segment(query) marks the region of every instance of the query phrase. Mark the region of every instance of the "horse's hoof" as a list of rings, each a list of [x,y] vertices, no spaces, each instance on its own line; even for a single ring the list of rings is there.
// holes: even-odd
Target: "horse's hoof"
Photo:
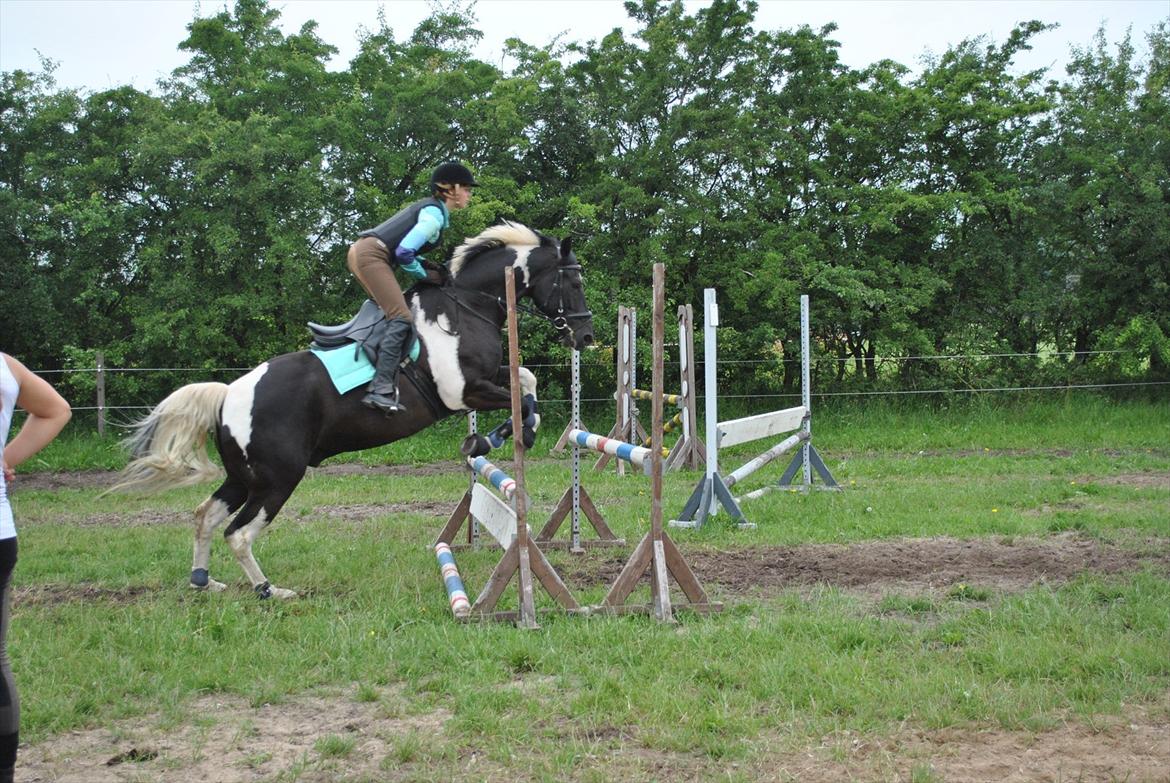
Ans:
[[[487,455],[491,450],[491,446],[487,439],[481,435],[477,434],[470,434],[464,440],[461,445],[460,450],[461,454],[466,457],[477,457]]]
[[[254,585],[253,589],[257,596],[262,600],[273,598],[284,600],[295,598],[297,597],[297,593],[291,590],[271,586],[269,582],[266,581],[258,585]]]
[[[522,428],[522,441],[525,449],[531,449],[535,445],[536,439],[536,431],[526,426]]]
[[[193,581],[188,586],[194,590],[210,592],[223,592],[226,588],[226,584],[212,579],[208,579],[205,584],[198,584]]]

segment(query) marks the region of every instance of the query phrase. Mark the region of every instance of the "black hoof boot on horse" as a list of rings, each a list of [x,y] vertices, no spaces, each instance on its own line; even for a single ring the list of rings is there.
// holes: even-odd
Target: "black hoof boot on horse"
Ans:
[[[362,401],[365,406],[377,410],[388,416],[405,412],[405,407],[398,402],[397,376],[407,343],[413,333],[413,325],[402,318],[388,321],[385,333],[379,346],[374,378],[371,382]]]

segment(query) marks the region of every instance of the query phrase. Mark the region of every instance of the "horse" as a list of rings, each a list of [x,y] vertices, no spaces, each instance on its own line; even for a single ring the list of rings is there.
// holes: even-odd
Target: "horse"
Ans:
[[[420,346],[417,360],[399,373],[400,401],[407,410],[389,416],[361,404],[365,383],[343,394],[334,385],[321,360],[308,350],[272,357],[230,384],[209,382],[189,384],[173,392],[133,426],[126,442],[132,457],[110,491],[155,490],[199,483],[226,474],[220,486],[196,508],[194,550],[190,586],[199,590],[224,591],[225,585],[209,577],[212,532],[234,514],[223,534],[258,597],[295,598],[296,592],[270,584],[252,553],[253,542],[275,518],[309,468],[336,454],[370,448],[404,439],[457,412],[509,409],[512,400],[500,331],[506,319],[505,276],[516,270],[517,302],[534,302],[537,312],[551,321],[562,344],[581,350],[593,342],[592,316],[587,308],[580,267],[567,238],[560,242],[518,223],[505,222],[467,240],[453,252],[443,285],[416,285],[407,294]],[[526,403],[524,417],[534,430],[536,376],[521,367],[521,383]],[[207,433],[212,432],[224,468],[222,473],[207,456]],[[461,449],[466,454],[481,454],[487,448],[482,437],[470,436]],[[526,441],[535,434],[525,427]]]

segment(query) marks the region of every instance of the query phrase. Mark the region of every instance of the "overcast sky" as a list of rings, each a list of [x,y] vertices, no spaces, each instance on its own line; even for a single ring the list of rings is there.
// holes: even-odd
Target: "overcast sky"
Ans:
[[[835,21],[843,61],[855,68],[887,57],[916,69],[924,52],[940,53],[965,38],[986,35],[1001,43],[1016,22],[1035,19],[1061,26],[1036,38],[1034,49],[1019,60],[1020,70],[1051,66],[1054,78],[1063,76],[1070,45],[1087,46],[1099,26],[1105,24],[1108,40],[1115,43],[1131,26],[1140,51],[1145,52],[1144,36],[1156,23],[1170,19],[1169,0],[760,0],[756,29],[788,29],[807,23],[815,28]],[[221,0],[0,0],[0,71],[39,70],[42,55],[58,63],[57,86],[97,90],[128,84],[147,91],[188,59],[177,47],[186,36],[185,25],[197,16],[212,16],[226,6]],[[475,54],[486,61],[500,64],[503,40],[514,35],[534,45],[546,44],[559,34],[576,41],[599,39],[615,27],[631,28],[621,0],[480,0],[475,11],[485,37]],[[339,50],[330,67],[343,70],[356,52],[360,30],[375,30],[380,6],[400,41],[430,12],[423,0],[274,0],[271,5],[281,12],[280,26],[287,33],[295,33],[306,20],[317,20],[319,37]],[[709,3],[686,2],[689,12]]]

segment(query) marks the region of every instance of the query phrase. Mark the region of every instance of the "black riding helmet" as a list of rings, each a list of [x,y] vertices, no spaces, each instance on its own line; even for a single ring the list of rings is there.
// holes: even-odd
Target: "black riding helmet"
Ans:
[[[474,179],[472,172],[465,166],[457,162],[446,162],[435,168],[430,179],[430,185],[432,190],[441,183],[462,185],[466,187],[475,187],[479,185]]]

